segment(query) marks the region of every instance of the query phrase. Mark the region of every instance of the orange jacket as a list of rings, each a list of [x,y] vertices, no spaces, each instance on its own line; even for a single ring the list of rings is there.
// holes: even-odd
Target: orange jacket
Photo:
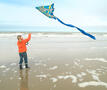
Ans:
[[[31,39],[31,34],[29,34],[27,39],[22,40],[21,43],[18,39],[17,43],[19,51],[19,53],[22,53],[27,51],[26,43]]]

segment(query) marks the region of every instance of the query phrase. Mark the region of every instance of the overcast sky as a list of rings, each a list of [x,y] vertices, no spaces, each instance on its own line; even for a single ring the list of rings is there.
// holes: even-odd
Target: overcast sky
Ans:
[[[54,15],[58,17],[65,22],[68,23],[82,27],[107,27],[107,0],[45,0],[45,2],[44,4],[44,0],[0,0],[0,26],[7,25],[25,26],[43,26],[52,27],[59,26],[63,27],[63,25],[62,25],[55,20],[49,18],[43,15],[38,11],[35,8],[36,6],[45,5],[53,3],[55,3],[55,10]]]

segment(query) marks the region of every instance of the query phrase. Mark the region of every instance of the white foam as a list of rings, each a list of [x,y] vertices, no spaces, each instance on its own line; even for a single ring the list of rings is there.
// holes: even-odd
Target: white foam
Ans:
[[[84,60],[91,61],[96,61],[107,62],[107,60],[106,60],[103,58],[87,58]]]
[[[65,74],[72,74],[72,72],[65,72]]]
[[[6,68],[6,71],[9,71],[10,69],[11,68]]]
[[[89,70],[87,69],[86,71],[91,74],[95,74],[96,76],[96,70]]]
[[[69,74],[69,72],[64,72],[67,74]]]
[[[50,70],[54,70],[58,68],[58,66],[54,66],[50,68]]]
[[[47,75],[36,75],[36,77],[43,78],[47,78]]]
[[[89,81],[91,82],[83,82],[78,84],[79,87],[83,87],[92,86],[103,86],[107,88],[107,83],[103,82]]]
[[[46,33],[48,34],[44,33],[34,33],[33,32],[32,37],[36,38],[34,37],[51,37],[49,38],[53,37],[51,38],[57,37],[61,38],[59,37],[63,38],[61,37],[69,37],[67,38],[72,37],[86,37],[78,33],[69,34],[65,33],[67,34],[59,33],[61,34],[55,33],[57,34],[53,33]],[[0,37],[16,37],[18,35],[23,35],[25,38],[27,35],[28,34],[20,33],[0,33]]]
[[[100,80],[98,76],[100,75],[97,73],[96,74],[96,70],[87,70],[87,72],[91,74],[94,80],[96,80],[100,82]]]
[[[23,78],[20,77],[17,79],[21,80]]]
[[[14,71],[14,73],[17,73],[17,71]]]
[[[63,79],[65,77],[63,76],[58,76],[59,79]]]
[[[0,68],[3,69],[7,67],[5,65],[1,65]]]
[[[83,76],[86,76],[86,73],[85,72],[81,72],[82,77]]]
[[[77,74],[77,77],[82,78],[82,77],[87,75],[86,74],[85,72],[81,72],[80,74]]]
[[[22,67],[25,68],[25,66]]]
[[[67,75],[65,76],[58,76],[59,79],[68,79],[68,78],[72,79],[72,83],[76,83],[77,81],[77,77],[73,75]]]
[[[10,68],[6,68],[3,72],[6,72],[10,70]]]
[[[79,66],[79,63],[75,61],[74,60],[74,64],[78,66]]]
[[[44,33],[36,33],[31,35],[33,36],[31,37],[51,37],[49,38],[53,37],[51,38],[56,37],[60,37],[58,38],[63,37],[84,37],[84,36],[78,33],[72,34],[65,34],[59,33],[61,34],[56,33],[58,34],[52,33],[46,33],[48,34]]]
[[[82,75],[81,74],[77,74],[77,77],[82,78]]]
[[[93,79],[99,81],[100,81],[99,77],[95,75],[92,75]]]
[[[52,81],[54,83],[58,81],[58,79],[53,77],[54,78],[50,78]]]

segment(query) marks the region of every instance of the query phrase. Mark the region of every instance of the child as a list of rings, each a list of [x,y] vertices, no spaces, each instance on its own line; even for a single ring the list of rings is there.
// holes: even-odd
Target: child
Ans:
[[[27,39],[22,39],[24,38],[20,35],[17,36],[18,42],[17,40],[17,44],[19,52],[20,60],[19,65],[20,69],[23,69],[22,65],[23,61],[23,57],[24,59],[26,69],[27,68],[29,68],[28,65],[27,53],[27,49],[26,44],[31,38],[31,35],[30,32]]]

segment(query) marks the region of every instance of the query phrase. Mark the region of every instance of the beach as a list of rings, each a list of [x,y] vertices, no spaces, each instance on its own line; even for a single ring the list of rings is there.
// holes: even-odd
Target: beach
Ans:
[[[20,34],[24,36],[24,38],[27,38],[28,33],[0,33],[0,90],[67,90],[106,90],[107,88],[107,34],[105,33],[94,33],[95,37],[96,35],[96,40],[93,40],[79,33],[45,33],[40,32],[36,33],[32,33],[32,37],[27,47],[28,60],[29,62],[30,69],[26,69],[25,66],[23,70],[19,70],[19,55],[17,45],[17,40],[16,36]],[[24,67],[24,62],[23,65]]]

